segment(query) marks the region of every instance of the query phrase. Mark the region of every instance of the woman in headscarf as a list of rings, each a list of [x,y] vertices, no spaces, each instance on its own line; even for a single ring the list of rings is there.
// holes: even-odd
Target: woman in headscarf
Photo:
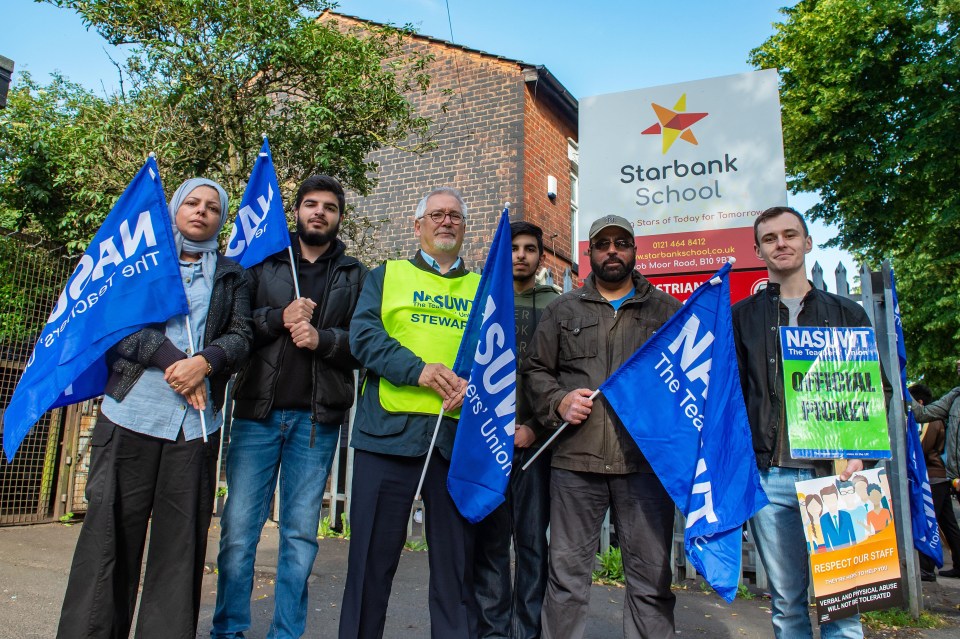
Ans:
[[[91,443],[92,455],[86,493],[89,504],[77,545],[61,615],[58,637],[128,637],[135,610],[148,522],[152,519],[148,552],[135,636],[166,639],[195,638],[207,537],[215,491],[215,472],[226,383],[248,356],[253,335],[249,295],[242,267],[217,252],[217,236],[227,216],[227,195],[218,183],[197,177],[181,184],[169,202],[183,285],[190,306],[189,316],[174,316],[164,324],[147,327],[119,341],[108,354],[110,375]]]

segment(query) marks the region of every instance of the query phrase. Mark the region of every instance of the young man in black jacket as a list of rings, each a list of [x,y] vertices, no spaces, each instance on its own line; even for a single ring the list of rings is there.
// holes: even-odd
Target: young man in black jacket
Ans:
[[[767,265],[769,282],[767,288],[733,306],[734,334],[740,374],[762,486],[771,502],[753,516],[751,526],[757,548],[770,582],[774,633],[778,639],[790,639],[813,636],[807,605],[808,572],[803,525],[794,482],[832,474],[832,462],[793,458],[790,453],[783,393],[783,366],[779,344],[779,326],[869,327],[868,317],[862,308],[851,300],[815,289],[806,277],[805,257],[812,249],[812,241],[803,217],[792,208],[779,206],[765,210],[755,221],[755,251]],[[863,636],[859,617],[855,616],[820,625],[821,637],[859,638]],[[848,460],[840,478],[846,480],[864,466],[861,460]]]
[[[299,638],[305,630],[308,597],[307,582],[318,550],[317,533],[324,491],[344,416],[354,400],[353,370],[357,365],[350,352],[348,328],[367,269],[356,259],[345,254],[345,245],[336,237],[344,211],[344,190],[333,177],[313,175],[300,186],[296,199],[297,233],[291,238],[301,296],[296,298],[290,261],[286,250],[247,270],[251,292],[255,332],[251,360],[240,373],[234,391],[234,416],[226,462],[228,495],[222,519],[217,600],[211,635],[214,639],[239,637],[250,625],[250,600],[256,549],[279,474],[280,478],[280,553],[277,566],[274,614],[268,637]]]

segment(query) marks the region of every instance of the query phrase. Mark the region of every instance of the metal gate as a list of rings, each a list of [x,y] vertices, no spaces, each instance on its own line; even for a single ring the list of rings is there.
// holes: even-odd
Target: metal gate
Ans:
[[[19,234],[0,231],[0,407],[7,405],[42,329],[72,269],[72,262],[63,248]],[[0,525],[42,522],[52,518],[59,453],[59,442],[65,409],[56,409],[45,414],[24,440],[12,463],[7,463],[5,456],[0,459]]]

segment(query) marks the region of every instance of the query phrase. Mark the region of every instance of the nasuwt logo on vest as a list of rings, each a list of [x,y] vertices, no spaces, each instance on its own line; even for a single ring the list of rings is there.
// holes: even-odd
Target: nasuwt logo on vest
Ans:
[[[423,290],[415,290],[412,296],[412,306],[429,310],[436,310],[453,311],[460,319],[446,315],[438,315],[430,312],[422,313],[412,313],[410,317],[411,323],[423,324],[437,326],[449,327],[459,330],[465,330],[473,300],[468,298],[447,294],[433,294]]]

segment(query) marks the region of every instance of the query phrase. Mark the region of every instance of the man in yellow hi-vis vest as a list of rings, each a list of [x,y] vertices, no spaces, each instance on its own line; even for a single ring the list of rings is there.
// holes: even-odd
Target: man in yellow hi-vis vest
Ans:
[[[429,607],[431,614],[431,636],[435,639],[472,639],[476,634],[476,612],[472,588],[473,528],[458,512],[445,486],[459,413],[467,383],[451,371],[479,282],[479,276],[467,271],[459,254],[464,235],[467,207],[457,189],[445,187],[433,190],[418,203],[413,226],[421,248],[411,260],[388,261],[368,274],[350,326],[351,352],[367,370],[350,442],[355,451],[350,523],[351,533],[347,578],[340,618],[340,639],[378,639],[382,637],[391,587],[406,537],[406,524],[440,409],[445,411],[423,486],[430,565]]]

